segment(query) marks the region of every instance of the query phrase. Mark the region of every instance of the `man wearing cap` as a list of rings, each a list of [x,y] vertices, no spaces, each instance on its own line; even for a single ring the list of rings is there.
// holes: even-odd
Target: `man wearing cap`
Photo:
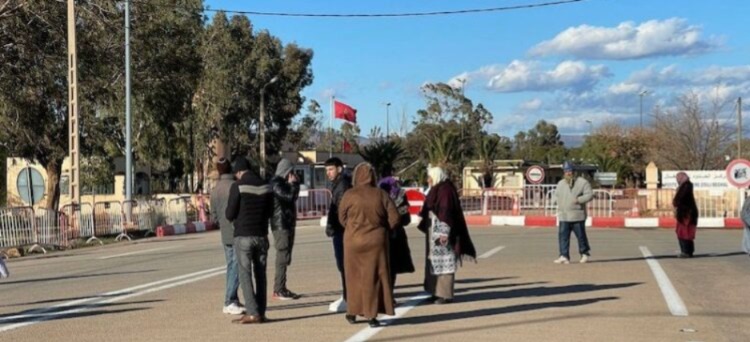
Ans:
[[[221,237],[221,241],[224,248],[225,258],[227,264],[225,297],[223,311],[225,314],[238,315],[245,313],[244,307],[240,303],[238,295],[239,283],[237,263],[233,246],[234,228],[231,222],[226,219],[226,211],[230,189],[235,180],[231,165],[227,159],[221,158],[216,164],[216,169],[220,176],[218,181],[210,193],[210,198],[211,218],[212,222],[220,227]]]
[[[269,246],[268,233],[269,220],[273,211],[273,196],[269,184],[260,178],[255,172],[251,171],[250,165],[246,158],[240,156],[235,159],[234,169],[237,180],[230,188],[226,217],[234,226],[234,238],[233,243],[236,254],[239,272],[239,279],[245,299],[246,313],[242,318],[233,321],[234,323],[249,324],[258,324],[266,321],[267,293],[266,265]],[[253,285],[253,275],[255,282],[255,289]]]
[[[575,233],[578,243],[579,251],[581,255],[580,263],[586,263],[590,257],[590,248],[585,229],[585,223],[587,216],[586,204],[593,199],[593,192],[590,184],[585,178],[574,176],[574,165],[567,161],[563,164],[564,178],[557,185],[556,191],[557,209],[559,224],[558,236],[560,257],[553,262],[557,264],[569,264],[570,258],[569,251],[571,230]]]
[[[274,207],[273,216],[271,222],[271,227],[274,238],[274,243],[276,251],[276,267],[273,298],[279,300],[300,299],[299,295],[289,290],[286,285],[287,279],[287,267],[291,264],[295,233],[296,223],[296,202],[299,195],[300,187],[296,176],[293,171],[294,167],[292,163],[286,159],[281,159],[277,166],[277,169],[274,177],[271,181],[271,185],[274,197]]]

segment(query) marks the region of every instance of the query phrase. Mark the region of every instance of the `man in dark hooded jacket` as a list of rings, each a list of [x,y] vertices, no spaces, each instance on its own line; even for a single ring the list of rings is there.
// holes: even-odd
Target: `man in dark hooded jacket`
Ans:
[[[287,268],[291,263],[294,242],[296,223],[296,202],[298,198],[300,188],[299,183],[293,171],[294,166],[291,162],[285,159],[281,159],[279,163],[274,177],[271,181],[271,185],[274,196],[274,209],[271,223],[271,227],[274,238],[276,253],[276,267],[273,298],[279,300],[299,299],[300,296],[291,291],[286,287],[287,277]]]

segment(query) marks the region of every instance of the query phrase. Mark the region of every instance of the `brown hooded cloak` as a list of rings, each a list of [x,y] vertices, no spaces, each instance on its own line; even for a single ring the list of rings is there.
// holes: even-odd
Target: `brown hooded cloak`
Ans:
[[[347,293],[347,314],[362,316],[369,319],[376,318],[379,313],[393,315],[394,311],[388,259],[388,232],[399,224],[400,217],[395,205],[387,193],[376,186],[375,173],[370,163],[361,163],[354,169],[353,188],[346,192],[339,207],[339,218],[344,228],[344,263]]]

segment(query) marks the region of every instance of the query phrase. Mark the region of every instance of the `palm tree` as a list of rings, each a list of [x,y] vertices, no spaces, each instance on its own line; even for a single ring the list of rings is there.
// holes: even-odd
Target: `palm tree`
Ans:
[[[479,148],[478,155],[481,160],[481,164],[479,168],[482,176],[475,177],[476,181],[484,188],[493,187],[495,183],[496,177],[494,173],[495,161],[499,154],[500,141],[499,137],[493,136],[483,136],[478,145]]]
[[[389,141],[379,141],[373,144],[368,145],[361,149],[360,148],[359,154],[374,167],[378,175],[382,175],[384,170],[389,167],[393,167],[396,162],[400,160],[405,150],[398,141],[391,140]]]

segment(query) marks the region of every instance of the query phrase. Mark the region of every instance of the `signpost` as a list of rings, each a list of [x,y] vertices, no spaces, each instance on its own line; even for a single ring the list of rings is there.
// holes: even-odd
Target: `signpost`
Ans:
[[[529,183],[536,184],[541,184],[545,177],[545,172],[543,168],[539,166],[535,165],[530,167],[526,170],[525,176]]]
[[[607,186],[612,186],[616,185],[617,181],[617,173],[615,172],[598,172],[594,174],[594,180],[600,184],[600,185]]]
[[[732,185],[736,187],[741,189],[750,186],[750,161],[743,159],[735,159],[728,165],[726,169],[726,173],[727,181]]]

